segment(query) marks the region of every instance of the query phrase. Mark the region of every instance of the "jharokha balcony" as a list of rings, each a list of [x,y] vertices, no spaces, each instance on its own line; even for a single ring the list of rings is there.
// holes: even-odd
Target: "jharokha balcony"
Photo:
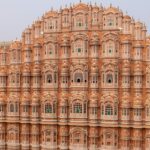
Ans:
[[[43,14],[41,18],[35,21],[23,31],[20,40],[2,43],[0,41],[0,150],[99,150],[150,150],[150,41],[145,24],[136,20],[125,14],[118,8],[112,6],[105,8],[102,6],[87,4],[81,2],[68,8],[61,8],[60,11],[50,10]],[[12,20],[10,17],[10,25]]]

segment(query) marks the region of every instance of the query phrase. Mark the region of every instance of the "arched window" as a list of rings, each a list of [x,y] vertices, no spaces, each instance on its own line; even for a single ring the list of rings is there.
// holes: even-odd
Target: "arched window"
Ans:
[[[76,27],[83,27],[84,25],[84,23],[83,18],[85,17],[79,16],[76,18]]]
[[[106,82],[110,84],[111,83],[113,83],[113,75],[111,74],[107,74]]]
[[[75,52],[79,54],[81,54],[83,51],[83,47],[84,49],[83,45],[84,47],[83,41],[79,40],[77,40],[76,42],[75,40],[74,46]]]
[[[48,104],[45,104],[45,113],[52,113],[52,105],[50,103],[46,103]]]
[[[106,131],[104,136],[106,137],[104,139],[106,140],[104,141],[105,145],[109,147],[110,146],[114,146],[114,142],[115,144],[114,140],[115,136],[114,138],[114,133],[107,131]],[[116,136],[116,138],[117,138],[117,137]]]
[[[97,12],[93,12],[92,15],[92,24],[96,24],[98,21],[98,13]]]
[[[64,25],[65,24],[69,22],[69,18],[68,15],[64,14],[62,17],[62,21]]]
[[[15,83],[15,75],[12,74],[11,77],[11,83]]]
[[[47,28],[46,29],[50,30],[54,30],[55,28],[55,20],[53,18],[49,18],[49,20],[47,20],[46,25]]]
[[[45,55],[48,57],[54,54],[55,53],[54,46],[51,44],[47,44],[45,47]]]
[[[107,106],[106,104],[105,111],[105,115],[113,115],[113,109],[111,105],[109,103]]]
[[[81,145],[79,146],[84,145],[87,143],[87,136],[85,132],[78,130],[80,131],[73,131],[75,132],[71,133],[70,138],[71,141],[70,142],[71,144],[76,145]]]
[[[6,62],[6,53],[1,53],[0,56],[0,61],[1,65],[4,65]]]
[[[113,21],[110,17],[108,20],[108,26],[113,26]]]
[[[77,83],[83,82],[83,73],[78,71],[74,74],[74,81]]]
[[[14,139],[14,133],[10,133],[9,136],[9,141],[13,141]]]
[[[114,53],[115,45],[113,41],[109,41],[107,44],[107,55],[110,56],[114,56]],[[117,53],[117,48],[116,51]]]
[[[140,28],[135,28],[135,38],[136,40],[140,40],[142,36],[141,37],[141,32]]]
[[[112,17],[109,17],[107,20],[107,26],[114,26],[114,21]]]
[[[12,62],[16,62],[16,60],[17,54],[15,50],[13,50],[12,53]]]
[[[31,44],[31,34],[30,33],[26,33],[25,36],[25,44]]]
[[[78,132],[74,134],[74,144],[79,144],[81,141],[80,142],[81,138],[80,140],[81,136],[80,133],[78,133]]]
[[[10,104],[10,112],[14,112],[15,111],[14,104]]]
[[[108,51],[108,53],[110,56],[113,52],[113,47],[109,42]]]
[[[75,113],[82,113],[83,109],[82,111],[82,104],[78,102],[76,102],[75,104],[74,102],[73,111]]]
[[[43,131],[42,136],[43,134],[43,142],[46,144],[52,144],[57,142],[57,132],[53,129],[49,130],[47,130]]]
[[[42,106],[42,112],[46,114],[49,114],[56,113],[56,102],[54,101],[55,102],[51,102],[45,101]]]
[[[46,137],[46,142],[50,142],[51,140],[51,132],[49,131],[46,132],[46,136],[45,139]]]
[[[12,73],[11,75],[10,73],[10,83],[13,85],[19,85],[20,81],[20,74],[18,73],[14,74],[16,73]]]
[[[48,74],[46,78],[47,83],[52,83],[52,75],[50,74]]]

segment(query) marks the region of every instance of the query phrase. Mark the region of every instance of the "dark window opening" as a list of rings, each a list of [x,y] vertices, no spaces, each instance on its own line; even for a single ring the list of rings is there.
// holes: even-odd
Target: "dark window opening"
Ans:
[[[53,76],[49,75],[47,77],[47,83],[52,83],[52,77]]]
[[[108,74],[107,77],[107,83],[112,83],[113,81],[113,76],[110,74]]]
[[[79,83],[82,81],[78,78],[77,81]]]

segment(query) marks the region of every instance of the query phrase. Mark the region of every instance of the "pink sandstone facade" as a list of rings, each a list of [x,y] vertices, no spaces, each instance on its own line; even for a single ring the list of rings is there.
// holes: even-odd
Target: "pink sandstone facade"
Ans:
[[[46,13],[23,32],[21,40],[3,44],[1,42],[0,55],[0,150],[150,150],[150,38],[146,36],[146,28],[144,24],[136,21],[128,15],[124,15],[120,9],[111,6],[107,8],[79,3],[79,4],[62,9],[58,12],[52,10]]]

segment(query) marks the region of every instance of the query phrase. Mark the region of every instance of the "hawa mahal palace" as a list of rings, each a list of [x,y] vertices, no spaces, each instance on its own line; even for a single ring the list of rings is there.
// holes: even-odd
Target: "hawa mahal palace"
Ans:
[[[105,8],[102,6],[88,4],[80,3],[58,10],[60,11],[51,10],[47,12],[30,26],[23,31],[21,40],[10,42],[0,43],[0,150],[150,150],[150,37],[147,36],[146,26],[142,23],[125,14],[118,8],[112,6]]]

